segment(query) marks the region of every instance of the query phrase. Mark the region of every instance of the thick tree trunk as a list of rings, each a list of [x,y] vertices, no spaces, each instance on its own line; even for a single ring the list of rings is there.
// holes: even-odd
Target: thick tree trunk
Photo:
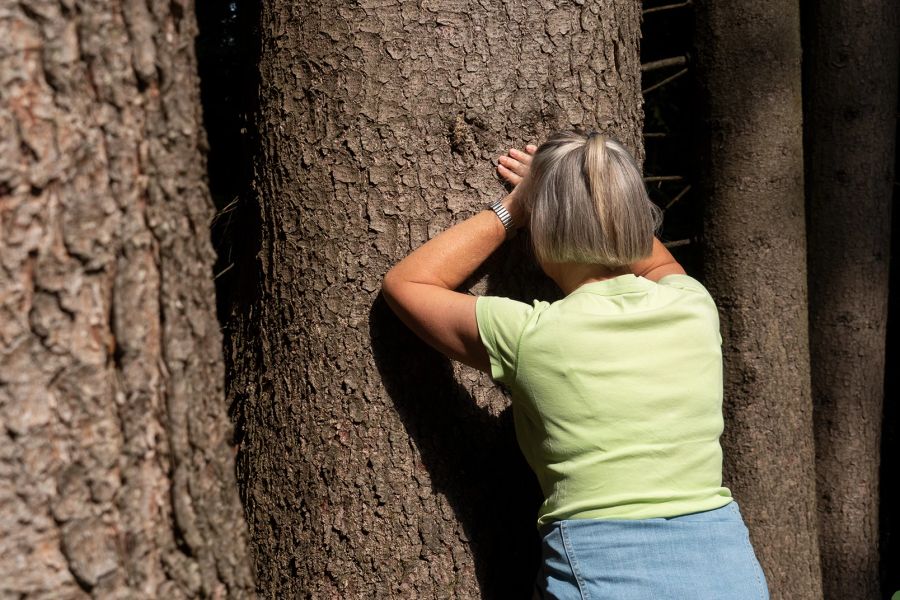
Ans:
[[[726,427],[722,437],[725,485],[731,488],[742,508],[774,598],[821,598],[821,584],[816,525],[815,482],[807,320],[806,242],[804,218],[799,9],[797,3],[774,0],[743,0],[734,2],[700,2],[697,6],[696,57],[703,117],[701,195],[706,200],[704,214],[705,279],[720,308],[724,342]]]
[[[205,177],[193,42],[195,31],[192,5],[175,2],[126,3],[25,1],[4,4],[0,27],[5,49],[0,58],[0,316],[0,417],[5,433],[0,449],[0,540],[0,596],[55,598],[139,598],[248,597],[254,590],[239,499],[236,489],[222,382],[221,336],[215,316],[208,223],[212,212]]]
[[[541,140],[549,130],[573,125],[594,126],[613,132],[642,157],[640,80],[638,50],[640,4],[629,0],[546,9],[533,2],[492,7],[476,2],[373,4],[271,2],[262,6],[260,153],[255,178],[262,222],[258,297],[236,315],[234,390],[243,424],[239,468],[265,597],[338,597],[529,597],[537,565],[537,485],[515,445],[507,399],[482,375],[438,355],[406,329],[379,298],[381,277],[394,263],[435,234],[481,210],[502,191],[491,161],[511,146]],[[515,273],[520,287],[492,286],[489,291],[532,301],[552,288],[536,289],[535,272],[520,237],[500,254],[508,259],[503,277]],[[488,292],[482,280],[472,291]]]
[[[898,41],[898,3],[894,0],[870,2],[865,9],[848,0],[819,0],[804,4],[804,37],[808,60],[804,62],[807,168],[810,327],[820,540],[825,598],[880,598],[878,536],[880,434],[882,421],[894,155],[895,112],[897,103]]]

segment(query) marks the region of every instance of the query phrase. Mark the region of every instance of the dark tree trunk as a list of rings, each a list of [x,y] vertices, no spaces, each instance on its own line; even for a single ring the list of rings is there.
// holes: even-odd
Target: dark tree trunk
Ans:
[[[741,505],[774,598],[821,598],[821,580],[817,537],[814,457],[807,321],[806,241],[804,217],[799,4],[780,0],[743,0],[732,2],[701,1],[696,7],[697,78],[703,110],[703,141],[700,147],[704,212],[705,279],[720,308],[724,342],[725,382],[724,480]]]
[[[28,0],[4,5],[0,28],[5,49],[0,57],[0,262],[0,417],[6,436],[0,450],[4,484],[0,489],[0,596],[30,598],[138,598],[249,597],[254,592],[224,402],[221,338],[215,315],[211,267],[214,257],[209,240],[210,200],[206,186],[193,43],[195,28],[192,5],[176,2],[53,2]]]
[[[878,536],[880,435],[882,422],[894,156],[898,60],[898,2],[885,0],[868,3],[865,9],[847,0],[818,0],[804,4],[804,41],[808,59],[804,62],[810,310],[810,341],[815,430],[820,542],[825,598],[880,598]]]
[[[477,2],[404,3],[369,7],[338,2],[264,3],[261,20],[260,150],[255,181],[261,227],[258,288],[235,316],[233,393],[243,425],[239,466],[263,594],[267,597],[529,597],[536,570],[538,489],[515,444],[507,399],[479,373],[441,357],[407,330],[378,297],[383,273],[415,247],[479,210],[502,192],[491,162],[509,147],[541,140],[549,130],[573,125],[596,126],[618,135],[642,158],[639,53],[640,4],[630,0],[547,9],[532,3],[489,7]],[[517,286],[472,281],[474,293],[498,293],[532,301],[551,290],[524,251],[523,235],[490,262]]]

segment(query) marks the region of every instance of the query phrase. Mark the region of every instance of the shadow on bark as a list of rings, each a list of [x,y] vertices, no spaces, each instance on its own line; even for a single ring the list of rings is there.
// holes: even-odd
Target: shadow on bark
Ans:
[[[519,450],[515,437],[511,405],[495,416],[479,406],[468,390],[455,379],[450,360],[420,339],[402,323],[379,294],[370,313],[370,333],[373,353],[386,391],[394,402],[401,420],[420,453],[433,485],[433,492],[446,496],[470,544],[482,598],[530,598],[540,559],[540,542],[535,523],[538,510],[543,498],[536,478]],[[522,263],[521,252],[507,245],[493,255],[469,281],[477,281],[485,271],[507,273],[511,271],[495,265],[514,256]],[[512,297],[530,303],[535,289],[529,294],[514,293],[515,284],[495,285],[492,277],[488,284],[488,294]]]

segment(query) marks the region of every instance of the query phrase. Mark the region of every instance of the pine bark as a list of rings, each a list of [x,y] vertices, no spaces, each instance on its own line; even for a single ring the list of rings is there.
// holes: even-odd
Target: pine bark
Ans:
[[[243,598],[254,592],[224,400],[221,336],[215,314],[209,222],[212,207],[207,189],[193,42],[196,31],[191,2],[24,1],[4,4],[0,18],[0,100],[0,420],[4,433],[0,449],[0,596],[23,598]]]
[[[710,0],[696,4],[696,78],[703,117],[700,147],[701,195],[705,201],[703,227],[705,280],[721,311],[725,381],[724,407],[726,426],[721,438],[724,454],[724,481],[740,504],[774,598],[821,598],[821,579],[817,537],[814,455],[809,357],[802,135],[799,5],[781,0],[750,0],[715,2]]]
[[[810,311],[810,336],[815,429],[819,528],[825,598],[879,598],[879,478],[889,275],[891,204],[893,188],[898,69],[898,2],[887,0],[868,3],[864,10],[856,3],[839,0],[822,0],[804,4],[804,44],[809,58],[804,63]]]
[[[631,0],[593,1],[556,7],[527,2],[492,5],[467,1],[376,4],[317,1],[292,4],[283,0],[263,4],[261,19],[260,145],[254,186],[261,225],[256,286],[235,309],[231,350],[233,395],[243,436],[238,461],[262,594],[268,597],[414,598],[529,597],[538,562],[536,515],[542,497],[515,443],[508,398],[482,374],[444,358],[407,330],[379,297],[381,278],[391,266],[434,235],[480,210],[503,191],[492,162],[509,148],[541,140],[550,130],[577,125],[602,129],[619,136],[642,160],[639,52],[640,4]],[[485,269],[499,273],[488,282],[481,271],[464,287],[477,294],[496,293],[531,301],[551,289],[525,252],[524,234],[503,248]]]

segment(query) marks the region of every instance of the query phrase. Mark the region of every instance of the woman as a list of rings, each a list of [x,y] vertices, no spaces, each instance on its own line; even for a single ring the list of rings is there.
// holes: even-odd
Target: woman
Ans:
[[[498,173],[516,187],[505,198],[423,244],[386,274],[382,290],[389,305],[421,338],[450,357],[485,372],[511,389],[517,440],[545,495],[536,523],[542,540],[542,565],[535,583],[535,598],[630,598],[768,599],[768,589],[736,501],[722,482],[722,360],[717,305],[703,285],[688,275],[656,237],[662,213],[648,198],[637,163],[619,142],[596,132],[564,131],[553,135],[539,148],[511,151],[499,160]],[[525,303],[499,296],[473,296],[455,291],[516,228],[528,226],[534,258],[566,295],[561,301]]]

